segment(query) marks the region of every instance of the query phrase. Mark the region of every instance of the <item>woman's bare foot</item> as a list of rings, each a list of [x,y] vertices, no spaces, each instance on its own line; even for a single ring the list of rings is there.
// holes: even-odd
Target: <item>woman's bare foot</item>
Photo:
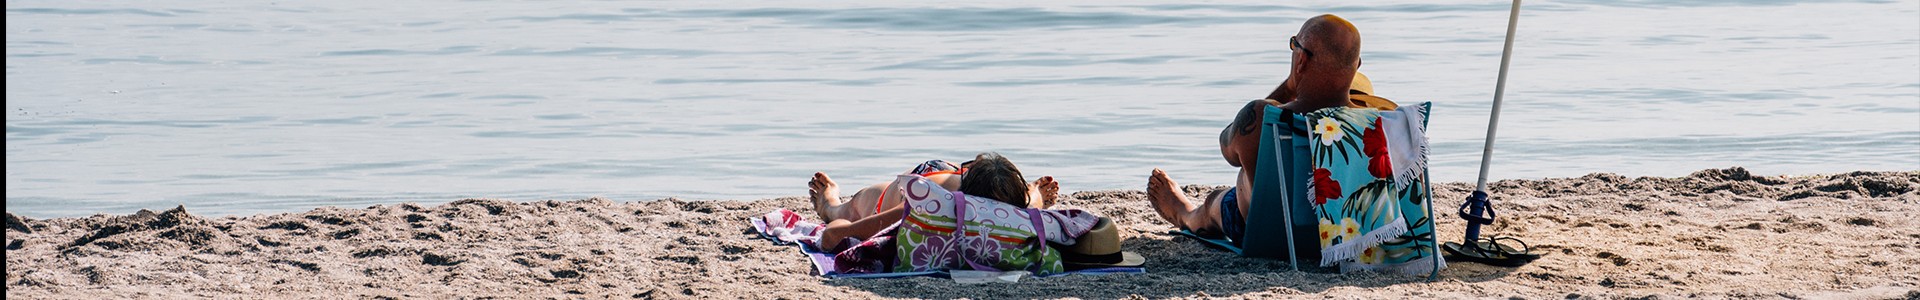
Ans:
[[[825,174],[821,172],[816,172],[808,183],[809,195],[816,211],[820,215],[822,222],[834,220],[829,213],[833,208],[840,205],[839,196],[839,191],[836,183]]]
[[[1177,184],[1162,170],[1157,168],[1152,171],[1147,188],[1147,196],[1150,203],[1159,215],[1168,222],[1186,230],[1182,216],[1192,210],[1193,205],[1187,201],[1184,192],[1180,190]]]
[[[1030,185],[1030,189],[1036,192],[1038,196],[1033,200],[1038,200],[1034,204],[1035,208],[1046,209],[1056,205],[1060,197],[1059,190],[1059,182],[1050,176],[1043,176]]]

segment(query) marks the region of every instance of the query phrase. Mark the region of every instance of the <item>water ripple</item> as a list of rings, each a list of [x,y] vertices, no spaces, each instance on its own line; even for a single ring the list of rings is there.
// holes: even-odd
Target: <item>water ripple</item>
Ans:
[[[1556,97],[1594,99],[1604,99],[1618,101],[1646,101],[1683,103],[1690,104],[1720,102],[1724,103],[1745,102],[1765,100],[1813,99],[1822,97],[1799,91],[1775,89],[1749,92],[1724,92],[1695,89],[1669,88],[1585,88],[1577,90],[1557,90],[1540,92]]]
[[[1048,79],[1013,79],[990,81],[983,81],[961,82],[954,84],[964,86],[989,87],[1004,87],[1046,85],[1137,85],[1162,84],[1171,81],[1191,78],[1187,76],[1167,76],[1147,77],[1125,76],[1097,76],[1091,77]]]
[[[629,21],[652,17],[644,14],[563,14],[563,15],[540,17],[514,17],[493,19],[489,21],[515,21],[538,22],[565,21],[611,22],[614,21]]]
[[[490,54],[497,56],[541,56],[564,57],[595,56],[626,57],[649,56],[664,56],[680,58],[705,56],[725,53],[717,51],[690,49],[663,49],[641,48],[601,47],[583,47],[560,50],[545,51],[538,49],[527,49],[523,48],[498,51]]]
[[[102,64],[125,63],[149,64],[168,65],[201,65],[209,63],[202,61],[180,60],[173,60],[163,59],[159,57],[151,56],[140,56],[135,58],[99,58],[82,60],[81,62],[87,64]]]
[[[535,95],[505,94],[498,94],[494,95],[479,96],[470,98],[476,100],[538,100],[547,99],[547,97]]]
[[[380,118],[377,117],[365,116],[356,116],[358,117],[335,118],[296,120],[293,122],[303,125],[359,125],[368,124],[372,121]]]
[[[1082,58],[1088,55],[1061,55],[1061,58],[1038,59],[978,60],[932,59],[907,62],[870,68],[866,70],[897,70],[906,69],[929,70],[967,70],[998,67],[1063,67],[1102,64],[1127,64],[1146,65],[1167,63],[1174,60],[1186,58],[1191,56],[1163,55],[1113,59],[1096,59]]]
[[[392,161],[336,164],[317,168],[269,170],[263,172],[291,176],[350,175],[352,174],[336,174],[340,173],[357,173],[366,171],[387,169],[404,168],[432,165],[438,164],[442,160],[433,159],[420,160]]]
[[[20,9],[7,9],[7,14],[41,14],[64,15],[138,15],[160,17],[173,17],[182,14],[187,14],[198,13],[198,11],[184,10],[176,10],[160,11],[137,9],[72,9],[50,8],[24,8]]]
[[[50,57],[72,56],[76,54],[70,53],[20,53],[18,54],[8,54],[7,57],[20,58],[27,58]]]
[[[397,56],[420,55],[448,55],[475,52],[479,48],[475,46],[452,46],[443,48],[436,50],[424,50],[418,51],[387,49],[368,49],[360,50],[328,51],[319,53],[320,56]]]
[[[566,21],[606,22],[629,21],[657,18],[680,18],[711,19],[715,18],[776,19],[792,23],[815,27],[910,31],[994,31],[1036,29],[1109,29],[1171,24],[1192,25],[1206,25],[1248,23],[1271,23],[1272,18],[1207,16],[1173,16],[1104,12],[1075,12],[1057,11],[1034,8],[871,8],[837,9],[783,8],[756,8],[752,9],[707,9],[672,11],[658,11],[643,9],[627,9],[624,14],[565,14],[556,16],[503,18],[498,20],[537,22]]]
[[[260,116],[252,116],[228,119],[196,120],[118,120],[96,119],[76,119],[44,122],[40,123],[56,128],[86,128],[109,127],[158,127],[195,129],[196,128],[214,128],[228,125],[245,124],[256,124],[276,120],[278,117]],[[15,124],[9,124],[8,132],[14,131]]]
[[[1028,8],[1007,8],[1003,9],[971,8],[906,9],[896,8],[845,9],[840,10],[771,8],[739,10],[696,10],[676,12],[677,16],[702,18],[717,17],[782,19],[790,22],[822,27],[917,31],[989,31],[1035,29],[1085,29],[1092,28],[1107,29],[1169,24],[1209,25],[1216,24],[1271,22],[1270,18],[1165,16],[1106,12],[1067,12]]]
[[[769,83],[818,83],[831,85],[854,86],[868,86],[886,83],[892,81],[887,79],[869,79],[847,80],[818,79],[804,78],[733,78],[711,79],[670,78],[652,81],[656,84],[746,84]]]

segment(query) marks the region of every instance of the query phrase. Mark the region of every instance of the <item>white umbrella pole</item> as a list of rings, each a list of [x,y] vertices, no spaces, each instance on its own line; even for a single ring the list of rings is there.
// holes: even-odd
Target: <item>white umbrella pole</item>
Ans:
[[[1514,0],[1512,6],[1509,19],[1495,94],[1488,126],[1478,178],[1476,191],[1485,192],[1488,179],[1489,166],[1495,138],[1509,67],[1520,4],[1521,0]]]
[[[1496,92],[1493,102],[1488,126],[1487,135],[1484,142],[1482,158],[1476,185],[1476,192],[1484,193],[1486,189],[1489,170],[1501,104],[1503,99],[1517,24],[1518,14],[1522,0],[1514,0],[1511,7],[1496,88]],[[1437,279],[1441,263],[1441,259],[1436,259],[1434,268],[1429,277],[1430,280]],[[1432,237],[1435,255],[1439,255],[1440,251],[1436,232]],[[1428,207],[1428,217],[1433,218],[1431,202]],[[1468,227],[1478,227],[1470,223]],[[1469,229],[1469,231],[1477,231],[1477,229]]]

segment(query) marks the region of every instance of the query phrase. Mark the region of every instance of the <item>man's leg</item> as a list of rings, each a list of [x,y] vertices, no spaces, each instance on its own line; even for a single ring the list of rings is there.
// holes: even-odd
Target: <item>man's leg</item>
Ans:
[[[1241,168],[1236,184],[1233,188],[1237,189],[1235,203],[1238,209],[1237,211],[1240,215],[1238,220],[1248,220],[1248,215],[1250,212],[1250,205],[1253,193],[1252,190],[1253,186],[1250,173],[1254,170],[1250,167],[1246,168]]]
[[[1162,170],[1155,169],[1149,179],[1147,195],[1151,204],[1163,219],[1183,229],[1190,230],[1203,235],[1218,235],[1222,233],[1219,218],[1219,201],[1224,194],[1224,189],[1214,191],[1205,199],[1197,204],[1190,201],[1175,182]]]

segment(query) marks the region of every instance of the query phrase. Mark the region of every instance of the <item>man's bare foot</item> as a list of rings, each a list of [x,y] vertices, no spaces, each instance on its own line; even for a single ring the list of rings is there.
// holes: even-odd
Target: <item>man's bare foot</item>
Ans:
[[[1163,219],[1180,228],[1186,229],[1185,223],[1182,219],[1182,215],[1192,210],[1192,204],[1186,200],[1184,192],[1180,190],[1177,184],[1162,170],[1157,168],[1152,171],[1147,188],[1147,196],[1150,203],[1156,211]]]
[[[809,195],[816,211],[820,216],[823,222],[833,220],[828,212],[834,207],[840,205],[839,196],[839,191],[836,183],[825,174],[821,172],[816,172],[808,183]]]
[[[1043,176],[1031,184],[1029,188],[1036,192],[1039,197],[1035,198],[1038,202],[1033,203],[1037,208],[1044,209],[1054,206],[1058,201],[1060,197],[1059,192],[1059,182],[1050,176]]]

